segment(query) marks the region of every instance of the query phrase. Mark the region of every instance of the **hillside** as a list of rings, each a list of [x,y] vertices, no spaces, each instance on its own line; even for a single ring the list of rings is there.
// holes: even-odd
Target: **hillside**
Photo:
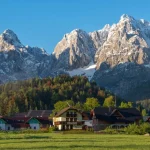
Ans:
[[[55,103],[61,100],[61,101],[66,100],[72,100],[76,103],[78,102],[82,103],[85,102],[86,98],[90,97],[94,97],[99,99],[100,104],[103,104],[105,98],[111,95],[111,94],[103,89],[98,87],[94,81],[90,83],[86,77],[78,76],[71,77],[67,75],[63,75],[53,78],[50,77],[42,79],[36,78],[30,80],[14,82],[15,83],[8,83],[0,86],[0,114],[3,115],[10,115],[17,112],[24,112],[32,109],[33,110],[53,109]],[[118,102],[119,104],[119,100],[118,98]]]

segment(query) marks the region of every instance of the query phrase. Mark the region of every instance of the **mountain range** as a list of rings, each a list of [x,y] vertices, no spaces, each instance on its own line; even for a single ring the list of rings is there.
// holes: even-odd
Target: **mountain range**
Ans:
[[[129,15],[123,14],[117,24],[109,25],[110,24],[105,25],[103,29],[96,31],[88,33],[80,29],[76,29],[64,35],[62,39],[56,46],[53,53],[49,54],[42,48],[26,46],[22,44],[17,36],[13,31],[8,29],[3,32],[0,36],[0,84],[2,84],[10,81],[23,80],[35,77],[43,78],[49,76],[55,77],[60,74],[79,75],[84,75],[88,77],[90,81],[96,81],[99,86],[103,87],[124,99],[132,101],[150,99],[150,22],[143,19],[138,20]]]

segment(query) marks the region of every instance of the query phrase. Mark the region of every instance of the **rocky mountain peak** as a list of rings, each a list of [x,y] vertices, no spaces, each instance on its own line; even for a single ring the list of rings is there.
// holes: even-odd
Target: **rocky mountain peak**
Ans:
[[[2,33],[2,35],[3,39],[10,44],[15,45],[21,45],[21,43],[17,36],[12,30],[8,29],[6,30]]]
[[[97,61],[99,54],[101,50],[102,45],[104,44],[108,37],[108,34],[111,28],[112,27],[108,24],[106,24],[102,29],[97,31],[91,32],[89,34],[91,38],[94,43],[95,49],[96,47],[96,52],[94,60],[95,60],[95,63]]]
[[[12,30],[8,29],[4,31],[0,36],[0,51],[4,51],[15,50],[19,48],[23,47],[23,46],[17,36]]]
[[[94,56],[95,52],[95,48],[94,47],[93,42],[90,37],[89,34],[84,31],[80,29],[75,29],[69,33],[64,35],[63,39],[57,44],[54,50],[54,54],[58,61],[58,66],[63,68],[66,69],[73,69],[86,66],[87,65],[92,61],[93,61]]]
[[[109,31],[111,27],[109,24],[107,24],[100,30],[98,31]]]
[[[150,46],[150,29],[148,25],[148,22],[146,21],[141,22],[140,20],[137,20],[130,16],[126,15],[122,15],[120,21],[116,24],[111,27],[108,33],[108,35],[106,39],[100,47],[99,46],[100,51],[98,56],[95,57],[99,58],[97,60],[97,67],[100,67],[101,63],[105,62],[107,64],[111,67],[113,67],[121,63],[129,62],[133,62],[139,64],[143,64],[150,63],[150,52],[149,54]]]
[[[127,14],[124,14],[120,17],[120,21],[130,20],[130,21],[135,19],[131,16]]]

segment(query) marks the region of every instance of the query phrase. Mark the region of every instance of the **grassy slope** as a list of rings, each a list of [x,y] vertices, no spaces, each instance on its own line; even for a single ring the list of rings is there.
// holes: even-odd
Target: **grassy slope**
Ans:
[[[63,149],[68,150],[96,150],[124,150],[149,150],[150,148],[150,137],[139,136],[135,135],[111,135],[91,134],[60,134],[58,133],[54,134],[50,133],[34,134],[8,134],[0,133],[0,149],[4,149],[11,150],[15,149],[16,150],[22,149],[22,150],[26,149],[35,150],[39,149],[40,150],[50,149],[61,150]]]

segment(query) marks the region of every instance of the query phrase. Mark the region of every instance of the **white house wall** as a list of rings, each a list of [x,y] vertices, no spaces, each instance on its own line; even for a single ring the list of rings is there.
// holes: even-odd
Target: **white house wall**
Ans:
[[[10,125],[12,124],[6,124],[5,129],[6,130],[8,130],[9,127],[9,130],[14,130],[14,128]]]
[[[91,120],[84,120],[84,125],[89,126],[87,127],[92,127],[93,125],[93,121]]]
[[[30,124],[31,129],[37,130],[41,129],[40,128],[40,124],[35,123],[31,123],[33,124]],[[35,129],[35,128],[36,128],[37,129]]]
[[[62,130],[62,125],[58,125],[58,129],[61,130]]]
[[[2,130],[6,130],[5,124],[4,123],[0,123],[0,129]]]
[[[3,130],[8,130],[9,127],[9,130],[14,130],[14,129],[10,124],[6,124],[2,123],[0,125],[0,129]]]

